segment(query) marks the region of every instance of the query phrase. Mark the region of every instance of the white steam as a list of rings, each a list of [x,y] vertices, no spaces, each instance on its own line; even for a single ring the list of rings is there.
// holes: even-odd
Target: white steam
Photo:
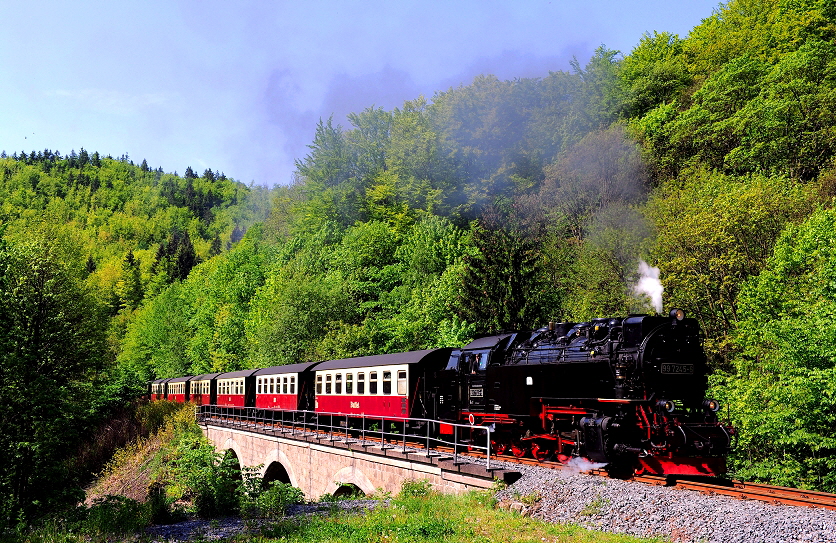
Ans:
[[[656,267],[652,267],[642,260],[639,261],[639,270],[640,278],[633,288],[634,292],[639,295],[644,294],[649,297],[657,313],[662,313],[662,297],[663,287],[659,279],[660,270]]]
[[[565,465],[569,468],[573,470],[577,470],[579,472],[586,472],[597,469],[601,469],[607,465],[606,463],[595,463],[585,458],[579,457],[572,457]]]

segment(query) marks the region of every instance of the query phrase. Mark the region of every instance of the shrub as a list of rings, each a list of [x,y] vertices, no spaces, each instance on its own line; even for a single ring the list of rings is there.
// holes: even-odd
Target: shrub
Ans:
[[[304,502],[304,495],[300,489],[296,488],[289,484],[278,481],[272,481],[269,488],[260,493],[255,500],[256,507],[262,517],[273,518],[278,518],[284,515],[288,506]]]
[[[150,523],[150,511],[147,505],[123,496],[108,495],[98,499],[88,508],[80,507],[77,512],[77,520],[73,531],[77,531],[93,538],[111,535],[121,535],[133,533],[141,530]]]
[[[432,491],[432,484],[427,480],[406,480],[402,482],[400,495],[404,497],[420,497],[429,495]]]

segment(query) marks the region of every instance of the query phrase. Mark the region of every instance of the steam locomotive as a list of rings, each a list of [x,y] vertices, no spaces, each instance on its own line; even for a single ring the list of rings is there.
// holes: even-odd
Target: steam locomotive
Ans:
[[[535,331],[515,332],[480,338],[461,348],[444,348],[159,380],[150,384],[152,398],[241,407],[311,410],[320,413],[405,417],[436,420],[439,434],[452,433],[451,422],[493,426],[491,447],[496,454],[529,455],[541,460],[553,457],[566,463],[576,456],[617,469],[668,475],[717,475],[725,472],[725,458],[735,430],[718,418],[719,402],[705,397],[707,367],[698,323],[676,308],[666,317],[642,315],[598,319],[581,323],[554,323]]]

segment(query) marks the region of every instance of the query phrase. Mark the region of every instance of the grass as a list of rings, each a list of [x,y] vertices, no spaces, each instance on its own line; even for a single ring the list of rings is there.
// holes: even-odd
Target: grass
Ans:
[[[412,543],[483,543],[491,542],[514,543],[616,543],[658,541],[586,530],[578,526],[549,524],[495,508],[492,492],[473,492],[462,496],[454,496],[431,493],[415,496],[402,493],[392,501],[390,507],[382,507],[364,514],[339,514],[328,517],[286,519],[263,527],[257,537],[251,534],[239,536],[233,539],[240,542],[267,543],[279,542],[288,543],[393,543],[397,542]]]

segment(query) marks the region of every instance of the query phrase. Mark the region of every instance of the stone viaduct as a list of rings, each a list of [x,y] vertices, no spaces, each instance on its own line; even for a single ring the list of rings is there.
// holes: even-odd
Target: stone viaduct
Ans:
[[[233,451],[242,467],[261,466],[261,474],[266,482],[277,480],[290,484],[302,490],[308,499],[316,499],[325,494],[339,494],[341,489],[356,488],[369,495],[379,491],[398,493],[404,480],[427,480],[435,490],[447,493],[460,493],[471,488],[491,488],[495,478],[511,483],[519,477],[519,473],[496,469],[487,470],[484,465],[456,462],[450,457],[428,456],[426,451],[406,452],[399,448],[390,448],[336,439],[323,435],[313,436],[309,435],[283,436],[263,434],[206,422],[201,424],[204,433],[220,452]]]

